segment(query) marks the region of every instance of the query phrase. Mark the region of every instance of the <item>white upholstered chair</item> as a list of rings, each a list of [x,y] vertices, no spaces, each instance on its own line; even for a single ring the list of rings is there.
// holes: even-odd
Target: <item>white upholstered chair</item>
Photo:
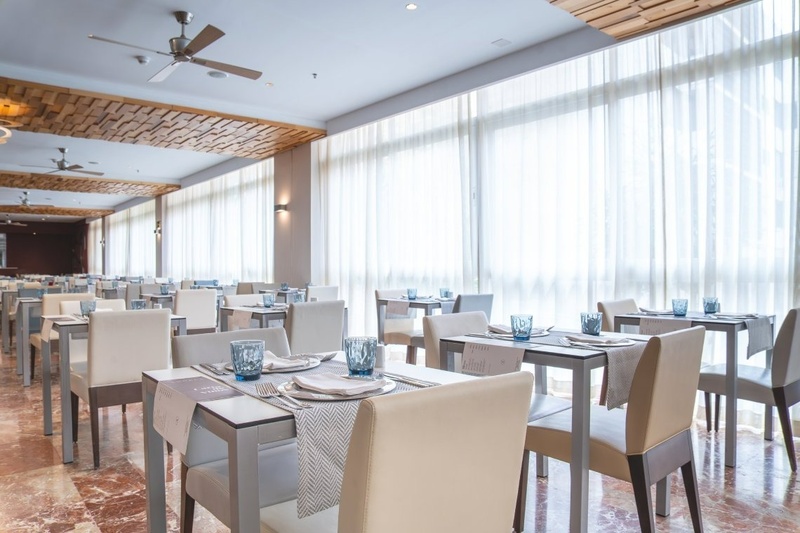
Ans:
[[[79,293],[51,294],[42,295],[42,304],[41,315],[44,316],[62,314],[61,307],[62,302],[70,301],[74,301],[79,308],[79,300],[89,300],[94,299],[93,295],[87,293],[77,294]],[[31,351],[31,365],[30,374],[32,379],[34,375],[35,359],[37,350],[41,351],[42,343],[42,338],[41,333],[37,332],[30,335],[29,339]],[[50,345],[50,354],[58,353],[58,342],[59,336],[57,332],[51,330],[48,341]]]
[[[344,307],[344,301],[336,300],[335,301],[301,302],[290,304],[286,315],[285,328],[289,341],[289,345],[293,354],[341,350],[343,341]]]
[[[452,311],[454,313],[460,313],[474,311],[483,311],[486,316],[487,321],[491,321],[492,308],[493,304],[493,294],[459,294],[456,298]]]
[[[485,333],[489,324],[484,311],[472,311],[470,312],[454,313],[439,315],[432,315],[423,317],[423,334],[425,341],[425,363],[428,368],[440,368],[440,353],[439,346],[441,338],[464,335],[471,333]],[[457,360],[456,371],[460,367]]]
[[[434,387],[407,393],[375,397],[361,401],[353,428],[343,475],[340,505],[302,519],[297,518],[296,503],[292,501],[261,509],[261,532],[278,533],[326,532],[369,533],[445,532],[477,533],[510,531],[520,470],[520,456],[523,446],[526,419],[532,388],[532,377],[527,372],[518,373]],[[422,453],[408,453],[409,449],[426,451]]]
[[[89,324],[88,353],[85,371],[73,369],[70,376],[70,387],[72,399],[73,439],[78,442],[78,399],[89,404],[94,468],[99,467],[99,408],[142,402],[142,371],[168,368],[170,360],[170,310],[158,310],[116,311],[93,313]]]
[[[206,508],[225,525],[230,527],[229,486],[227,444],[221,439],[196,424],[190,434],[186,455],[181,457],[181,532],[188,533],[192,531],[195,501]],[[263,328],[252,330],[243,330],[172,337],[172,358],[174,367],[184,367],[204,363],[216,363],[230,360],[230,342],[234,340],[264,340],[266,349],[281,357],[290,356],[289,345],[284,328]],[[259,502],[262,507],[279,503],[296,498],[298,473],[296,440],[260,446],[258,459],[259,475]]]
[[[125,288],[125,298],[126,306],[129,310],[131,307],[131,300],[141,298],[141,284],[135,283],[128,283]]]
[[[737,365],[738,383],[738,399],[751,401],[777,407],[780,422],[790,465],[793,472],[797,471],[797,466],[789,408],[800,401],[800,309],[790,309],[780,328],[774,345],[771,369],[749,365]],[[726,363],[707,366],[701,369],[698,389],[704,392],[707,417],[707,429],[711,430],[711,394],[716,394],[715,430],[718,430],[720,414],[720,397],[725,395]],[[773,435],[766,435],[770,440]],[[769,417],[773,416],[771,408]]]
[[[378,320],[378,342],[382,344],[394,344],[406,346],[406,362],[410,364],[416,364],[417,348],[424,348],[424,339],[422,330],[414,329],[415,310],[410,308],[406,315],[396,315],[387,313],[386,306],[377,305],[377,300],[387,298],[400,298],[408,292],[403,289],[377,289],[375,291]]]
[[[643,532],[655,532],[650,486],[676,470],[681,469],[695,533],[702,530],[702,526],[692,442],[691,431],[704,338],[705,328],[696,327],[653,337],[648,341],[633,378],[627,409],[608,409],[603,406],[592,406],[590,415],[589,468],[594,471],[632,483],[641,528]],[[527,484],[528,450],[569,463],[572,443],[571,434],[572,416],[569,410],[531,422],[528,426],[518,508],[519,522],[524,522],[525,488]]]
[[[178,290],[175,295],[174,302],[174,314],[186,317],[188,334],[205,333],[216,332],[216,327],[217,295],[215,290],[201,289],[194,290]]]
[[[223,296],[223,306],[249,306],[261,304],[263,301],[262,295],[257,293],[243,293],[245,294],[227,295]]]
[[[324,301],[339,300],[339,290],[338,286],[321,286],[309,285],[306,289],[306,301]]]
[[[639,312],[639,308],[634,299],[621,299],[623,300],[601,301],[597,301],[597,310],[602,313],[602,318],[601,331],[615,332],[615,325],[614,316]],[[599,402],[600,405],[606,405],[607,383],[607,367],[604,367]]]

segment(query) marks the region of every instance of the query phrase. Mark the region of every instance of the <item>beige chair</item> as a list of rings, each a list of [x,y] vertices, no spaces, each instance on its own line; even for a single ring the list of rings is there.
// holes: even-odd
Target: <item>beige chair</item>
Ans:
[[[492,308],[493,304],[493,294],[459,294],[456,298],[452,311],[454,313],[459,313],[475,311],[483,311],[488,321],[491,321]]]
[[[639,308],[634,299],[622,299],[624,300],[606,301],[601,301],[597,302],[597,310],[602,313],[602,321],[601,330],[611,332],[615,331],[615,327],[614,316],[639,312]]]
[[[771,369],[746,365],[737,365],[738,399],[747,400],[777,407],[780,422],[790,465],[793,472],[797,472],[797,466],[789,408],[800,401],[800,316],[799,309],[791,309],[782,323],[774,345]],[[701,368],[698,389],[704,392],[707,417],[707,430],[711,430],[710,412],[711,408],[711,394],[716,394],[715,421],[715,431],[719,429],[720,407],[720,397],[725,395],[726,364],[722,363]],[[771,407],[768,415],[772,417]],[[771,439],[772,435],[764,435]]]
[[[306,301],[324,301],[339,300],[339,290],[338,286],[321,286],[309,285],[306,289]]]
[[[186,317],[188,334],[205,333],[216,332],[216,327],[217,295],[215,290],[178,290],[175,295],[174,302],[174,314]]]
[[[424,339],[423,332],[414,328],[414,318],[417,312],[410,307],[407,315],[393,315],[386,312],[386,306],[377,305],[377,299],[400,298],[408,292],[403,289],[376,289],[375,294],[378,319],[378,342],[382,344],[394,344],[406,346],[406,363],[411,364],[416,364],[417,348],[424,348]]]
[[[344,309],[344,301],[337,300],[335,301],[309,302],[302,302],[290,304],[286,315],[285,326],[292,354],[328,352],[342,349],[343,339]]]
[[[639,308],[634,299],[622,299],[624,300],[604,301],[597,302],[597,310],[602,313],[602,318],[601,331],[615,332],[615,324],[614,317],[618,315],[634,313],[638,312]],[[604,367],[599,400],[600,405],[606,405],[607,385],[607,367]]]
[[[86,371],[72,370],[70,377],[70,387],[72,400],[73,440],[78,441],[78,398],[88,403],[90,412],[92,445],[94,467],[99,468],[99,408],[142,402],[142,372],[168,368],[170,360],[170,310],[116,311],[93,313],[89,325],[88,355]]]
[[[423,316],[423,330],[426,366],[430,368],[440,368],[440,353],[439,346],[441,338],[465,335],[471,333],[483,333],[487,331],[488,321],[483,311],[466,312],[437,315]],[[457,361],[455,367],[457,371],[460,366]]]
[[[149,283],[144,283],[140,285],[140,295],[145,294],[156,294],[156,295],[160,294],[161,288],[161,284]]]
[[[194,284],[194,280],[190,279],[185,279],[180,282],[180,289],[183,290],[190,290]]]
[[[42,305],[41,316],[57,315],[65,313],[61,309],[62,302],[73,301],[78,308],[77,314],[79,311],[79,301],[94,299],[93,295],[87,293],[79,294],[74,293],[58,294],[48,294],[42,295]],[[41,333],[37,332],[30,335],[29,338],[31,353],[31,362],[30,375],[32,380],[34,374],[35,362],[37,350],[41,351],[42,343]],[[58,353],[58,342],[59,336],[57,332],[51,330],[48,341],[50,345],[50,354]]]
[[[273,533],[330,532],[365,533],[451,532],[468,533],[509,532],[513,518],[514,499],[520,471],[520,454],[523,448],[526,416],[531,395],[532,377],[527,372],[517,373],[434,387],[403,394],[381,396],[361,401],[353,429],[343,475],[340,505],[302,519],[297,518],[296,503],[292,501],[261,509],[261,531]],[[408,454],[409,449],[426,452]]]
[[[691,430],[704,339],[705,327],[697,327],[653,337],[649,340],[634,374],[627,409],[608,409],[602,406],[592,406],[590,415],[589,468],[593,471],[632,483],[642,532],[655,532],[650,486],[680,467],[683,475],[694,531],[702,531],[702,524],[693,452]],[[569,462],[572,443],[571,435],[572,415],[569,410],[531,422],[528,427],[518,503],[519,531],[524,520],[525,490],[527,486],[528,451]]]
[[[236,294],[240,295],[257,293],[258,292],[253,290],[253,286],[254,282],[237,282]]]
[[[230,527],[229,489],[227,443],[200,426],[195,424],[190,434],[186,455],[182,457],[181,472],[181,531],[187,533],[192,531],[195,501],[206,508],[226,526]],[[172,337],[172,365],[177,368],[206,363],[216,363],[230,360],[230,342],[234,340],[264,340],[266,349],[281,357],[288,357],[291,353],[284,328],[264,328],[255,330],[243,330]],[[259,447],[259,502],[262,507],[287,501],[296,497],[298,478],[297,454],[296,441],[276,443]]]
[[[262,295],[257,293],[256,294],[248,293],[247,294],[225,295],[223,298],[223,305],[227,307],[230,306],[251,306],[260,304],[264,301]]]
[[[128,283],[125,288],[125,300],[126,306],[129,310],[131,307],[131,300],[137,299],[141,299],[141,284],[135,283]]]

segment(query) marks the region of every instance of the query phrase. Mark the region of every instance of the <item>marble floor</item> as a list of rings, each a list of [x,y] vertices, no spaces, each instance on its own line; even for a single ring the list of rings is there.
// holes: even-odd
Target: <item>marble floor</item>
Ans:
[[[55,413],[55,432],[53,436],[42,436],[41,376],[37,375],[31,388],[23,388],[15,370],[15,359],[0,355],[0,532],[146,532],[142,439],[142,416],[140,404],[129,406],[126,415],[117,408],[101,409],[101,467],[96,471],[92,467],[88,412],[82,406],[74,464],[61,464],[59,412]],[[724,468],[722,458],[723,434],[709,434],[699,420],[695,427],[695,446],[705,532],[785,532],[800,531],[800,506],[797,476],[791,473],[781,438],[767,443],[755,428],[739,427],[739,466],[735,469]],[[569,477],[567,464],[551,461],[550,478],[542,480],[531,474],[526,529],[532,532],[568,532]],[[589,531],[639,531],[633,497],[628,484],[598,475],[590,474]],[[692,531],[681,480],[679,475],[672,478],[672,515],[666,518],[657,517],[657,531],[681,532]],[[167,457],[167,480],[168,518],[170,531],[178,531],[179,471],[177,455]],[[201,507],[196,513],[195,530],[200,533],[228,530]],[[58,396],[58,384],[54,378],[53,385]]]

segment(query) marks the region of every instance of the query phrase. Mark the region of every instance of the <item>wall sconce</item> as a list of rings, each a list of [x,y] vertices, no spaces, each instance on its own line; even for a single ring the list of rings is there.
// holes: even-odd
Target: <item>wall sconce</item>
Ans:
[[[156,227],[154,231],[154,234],[157,236],[161,236],[162,230],[160,221],[157,221]]]
[[[274,209],[276,213],[279,212],[284,212],[288,211],[288,204],[275,204]]]

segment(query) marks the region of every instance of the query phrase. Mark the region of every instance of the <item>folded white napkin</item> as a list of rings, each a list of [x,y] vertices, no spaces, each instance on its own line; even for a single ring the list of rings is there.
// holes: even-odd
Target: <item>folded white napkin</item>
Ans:
[[[304,359],[287,359],[279,357],[269,350],[265,350],[263,361],[263,368],[269,370],[287,370],[297,368],[302,368],[308,366],[308,361]]]
[[[492,333],[503,334],[512,334],[512,327],[501,324],[489,324],[488,327],[488,331]]]
[[[353,379],[335,374],[331,373],[322,373],[313,375],[292,377],[293,382],[302,388],[305,389],[327,394],[334,394],[344,396],[350,396],[378,390],[389,383],[386,379],[371,380],[357,379]]]
[[[613,344],[618,344],[622,342],[625,342],[629,339],[614,337],[604,337],[581,334],[569,334],[564,337],[573,342],[577,342],[602,346],[602,345]]]
[[[642,313],[656,315],[672,315],[674,314],[672,310],[664,309],[651,309],[640,307],[640,312]]]

